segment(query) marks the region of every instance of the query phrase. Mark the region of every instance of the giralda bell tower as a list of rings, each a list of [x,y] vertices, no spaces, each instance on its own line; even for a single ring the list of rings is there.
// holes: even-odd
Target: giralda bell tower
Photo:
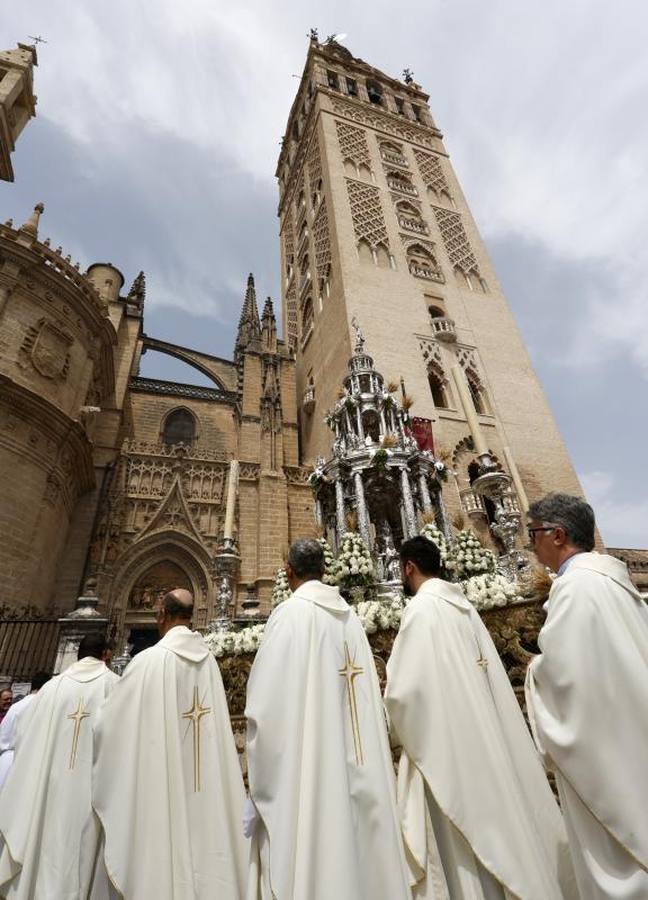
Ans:
[[[278,167],[284,337],[296,350],[302,460],[307,464],[329,453],[332,439],[323,417],[334,404],[353,348],[353,318],[357,320],[378,371],[404,388],[413,401],[411,415],[431,420],[436,450],[444,449],[457,476],[443,491],[451,512],[461,506],[478,520],[480,500],[470,491],[470,466],[474,453],[454,366],[461,369],[478,415],[479,428],[490,450],[513,477],[519,492],[533,499],[551,490],[583,493],[570,460],[429,109],[428,96],[407,74],[404,82],[390,77],[359,59],[333,40],[322,44],[312,38],[300,86],[290,112]]]

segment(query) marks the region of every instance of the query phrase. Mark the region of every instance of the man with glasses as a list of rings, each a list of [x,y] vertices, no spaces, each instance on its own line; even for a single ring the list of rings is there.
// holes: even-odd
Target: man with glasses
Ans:
[[[625,564],[611,556],[594,552],[595,524],[593,509],[580,498],[554,493],[530,505],[529,539],[539,562],[557,573],[546,604],[547,618],[538,640],[541,652],[528,667],[526,689],[527,707],[535,740],[546,766],[555,773],[581,895],[588,900],[645,900],[648,896],[648,777],[645,770],[648,757],[648,608],[631,582]]]

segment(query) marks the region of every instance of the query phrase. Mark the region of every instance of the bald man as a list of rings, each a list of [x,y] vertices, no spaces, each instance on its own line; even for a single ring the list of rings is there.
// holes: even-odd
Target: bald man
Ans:
[[[93,806],[103,828],[104,840],[97,866],[92,897],[155,898],[159,900],[200,900],[217,895],[224,900],[237,900],[245,894],[247,855],[240,829],[245,793],[219,669],[202,636],[190,628],[194,608],[191,592],[177,588],[163,597],[156,612],[161,641],[135,656],[103,709],[95,730],[95,761],[93,775]]]

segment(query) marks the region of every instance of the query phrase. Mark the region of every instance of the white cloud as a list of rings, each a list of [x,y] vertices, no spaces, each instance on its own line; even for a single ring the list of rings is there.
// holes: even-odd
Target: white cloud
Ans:
[[[579,476],[588,500],[594,508],[598,524],[605,543],[609,546],[630,548],[645,546],[648,529],[648,498],[636,494],[631,498],[624,497],[616,476],[606,471],[595,470],[583,473]]]

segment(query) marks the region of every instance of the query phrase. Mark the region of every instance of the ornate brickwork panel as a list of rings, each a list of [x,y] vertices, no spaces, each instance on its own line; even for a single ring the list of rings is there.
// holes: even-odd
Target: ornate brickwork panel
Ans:
[[[423,358],[427,367],[432,364],[442,372],[444,372],[443,358],[440,346],[438,342],[426,336],[420,335],[416,335]]]
[[[190,533],[208,547],[215,546],[224,513],[224,485],[229,464],[226,455],[215,451],[129,441],[124,445],[94,537],[91,552],[92,567],[111,565],[139,537],[158,528],[172,528]]]
[[[296,288],[293,280],[286,293],[286,325],[287,333],[286,338],[288,343],[293,346],[296,344],[298,335],[298,324],[297,303]]]
[[[315,189],[322,178],[322,168],[319,145],[317,134],[314,135],[310,145],[307,156],[307,165],[308,175],[311,192]]]
[[[443,172],[439,158],[416,149],[414,149],[414,154],[422,177],[425,183],[439,194],[444,190],[450,195],[450,188]]]
[[[328,214],[325,200],[322,201],[313,224],[312,229],[313,240],[315,249],[315,260],[318,279],[318,283],[328,280],[331,264],[331,253],[329,229]]]
[[[357,240],[366,240],[373,247],[381,243],[389,247],[387,231],[378,188],[350,179],[346,179],[348,193],[351,209],[353,224]]]
[[[479,366],[476,351],[474,348],[465,346],[458,346],[456,351],[457,355],[457,359],[461,367],[465,370],[471,369],[475,374],[479,375]]]
[[[343,100],[339,98],[332,98],[333,109],[336,113],[354,121],[368,125],[381,132],[397,136],[410,142],[432,147],[433,143],[432,135],[425,129],[405,124],[399,119],[393,118],[388,114],[383,114],[367,108],[363,105]]]
[[[461,269],[465,274],[472,273],[480,276],[479,266],[475,257],[459,213],[437,207],[433,207],[436,219],[452,266]]]
[[[283,234],[284,248],[284,256],[285,266],[294,265],[294,239],[293,218],[290,214],[286,216],[284,224]],[[288,275],[288,270],[283,274]]]
[[[363,164],[371,168],[369,152],[365,130],[355,127],[343,122],[336,121],[336,126],[341,154],[344,159],[350,158],[358,164]]]

